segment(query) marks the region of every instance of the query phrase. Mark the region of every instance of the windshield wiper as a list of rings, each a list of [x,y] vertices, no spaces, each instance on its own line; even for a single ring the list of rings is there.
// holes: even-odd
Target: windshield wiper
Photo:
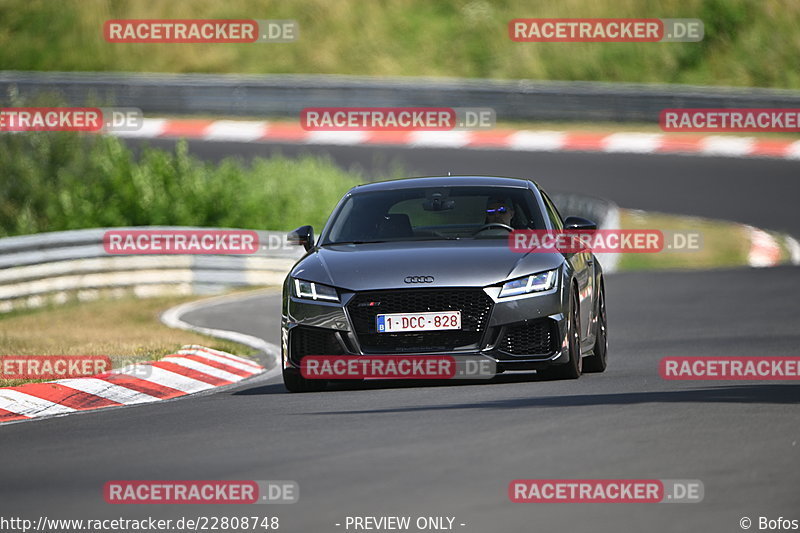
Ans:
[[[412,242],[446,240],[458,240],[462,238],[457,236],[449,237],[441,236],[443,237],[431,237],[413,238],[401,239],[379,240],[373,240],[365,241],[367,240],[344,241],[328,242],[320,246],[356,244],[357,245],[362,244],[385,243],[390,242],[395,243]]]
[[[386,240],[371,240],[369,241],[344,241],[328,242],[320,246],[338,245],[345,244],[365,244],[380,243],[391,242]]]

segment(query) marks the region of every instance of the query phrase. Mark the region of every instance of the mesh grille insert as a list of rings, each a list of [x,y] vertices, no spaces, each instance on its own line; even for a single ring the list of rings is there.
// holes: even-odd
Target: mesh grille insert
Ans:
[[[290,332],[291,358],[298,364],[305,355],[343,355],[344,352],[334,333],[330,331],[318,328],[300,326],[293,328]]]
[[[357,294],[347,306],[355,331],[364,352],[372,353],[449,351],[458,348],[476,348],[486,327],[493,302],[482,289],[411,289],[402,291],[370,291]],[[405,313],[436,311],[456,311],[461,311],[462,330],[390,333],[377,333],[376,318],[378,314]]]
[[[555,343],[557,336],[555,328],[556,324],[552,319],[542,319],[523,324],[519,324],[506,327],[503,339],[498,345],[499,349],[511,355],[547,355],[555,352]]]

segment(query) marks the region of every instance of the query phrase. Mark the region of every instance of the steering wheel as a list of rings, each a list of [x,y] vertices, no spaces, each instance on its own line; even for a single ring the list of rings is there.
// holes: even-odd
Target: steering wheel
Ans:
[[[499,223],[489,223],[482,226],[471,235],[476,235],[481,232],[493,228],[498,228],[505,229],[510,232],[514,232],[514,228],[505,224]]]

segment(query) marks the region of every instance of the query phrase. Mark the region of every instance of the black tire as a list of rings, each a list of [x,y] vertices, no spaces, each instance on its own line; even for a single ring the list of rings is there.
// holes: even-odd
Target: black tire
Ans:
[[[554,366],[548,369],[545,375],[556,379],[575,379],[579,378],[582,372],[583,363],[581,358],[580,337],[580,316],[577,289],[573,287],[570,297],[570,303],[568,324],[569,350],[570,360],[565,364]]]
[[[325,390],[327,384],[327,380],[312,380],[303,378],[299,371],[295,369],[283,369],[283,380],[285,388],[290,392],[294,393],[313,392],[319,392]]]
[[[589,373],[597,373],[604,372],[607,367],[607,353],[608,349],[607,330],[607,321],[604,286],[601,281],[598,302],[597,329],[595,336],[595,343],[591,356],[584,358],[583,367],[583,371]]]

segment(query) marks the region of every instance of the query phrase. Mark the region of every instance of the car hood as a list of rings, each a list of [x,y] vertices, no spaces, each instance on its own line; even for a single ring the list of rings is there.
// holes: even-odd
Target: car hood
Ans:
[[[352,291],[416,287],[487,286],[518,277],[559,267],[565,259],[560,253],[520,253],[511,251],[506,240],[471,240],[398,242],[351,245],[334,245],[316,249],[299,261],[291,271],[293,277],[325,284]],[[433,283],[408,284],[404,281],[408,276],[433,276]]]

